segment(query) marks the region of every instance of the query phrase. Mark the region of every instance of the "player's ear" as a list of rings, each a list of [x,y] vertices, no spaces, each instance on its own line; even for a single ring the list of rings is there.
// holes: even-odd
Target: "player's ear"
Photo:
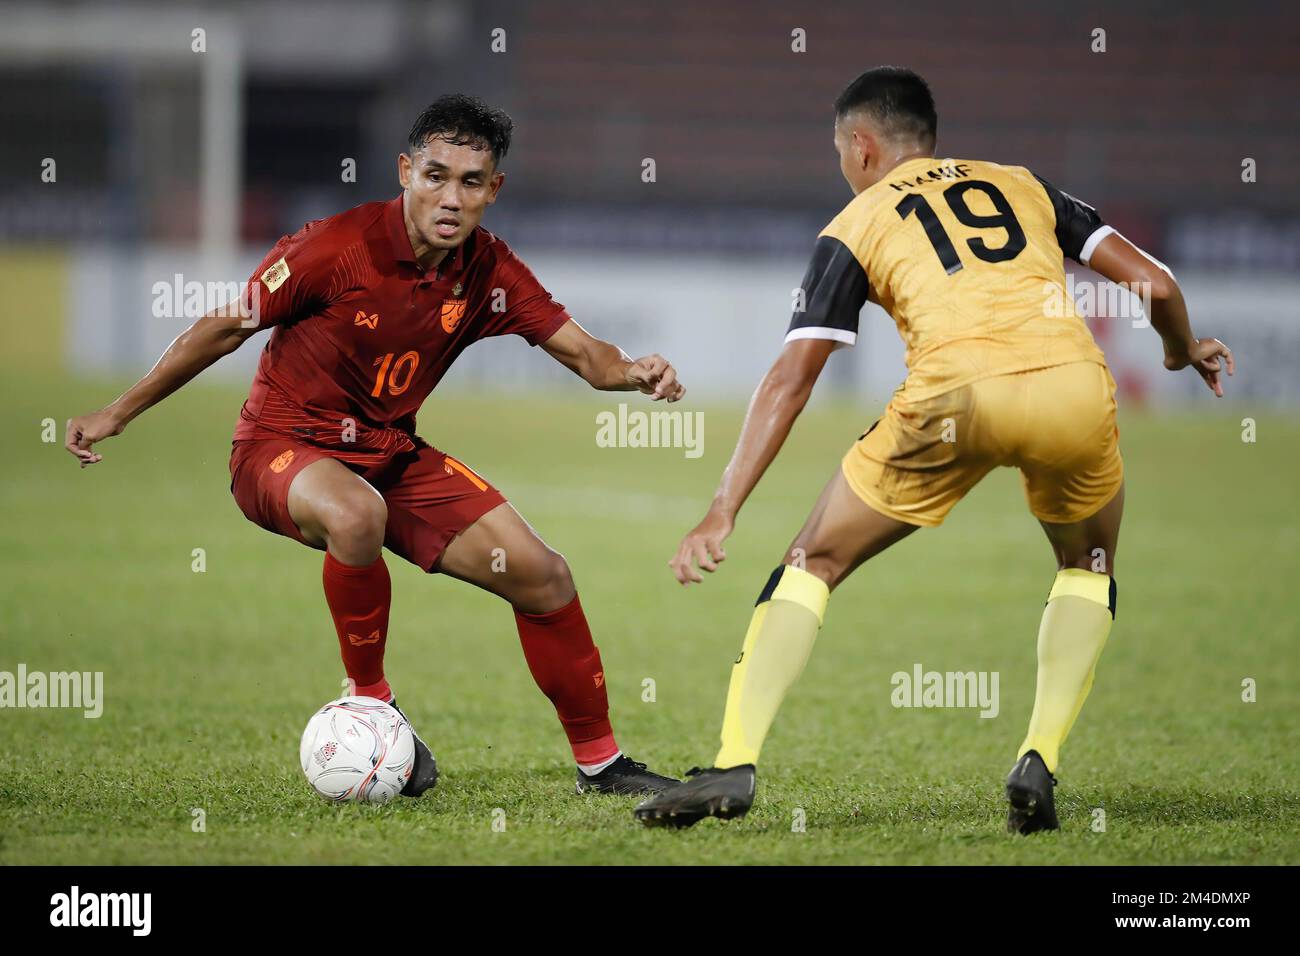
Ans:
[[[860,127],[855,129],[852,135],[852,154],[859,169],[865,170],[869,164],[871,155],[875,152],[875,143],[873,138]]]
[[[398,158],[397,163],[398,167],[399,183],[403,189],[409,188],[411,183],[412,157],[406,152],[400,152]]]
[[[487,204],[491,204],[495,202],[498,194],[504,182],[505,176],[503,172],[498,171],[494,173],[489,182],[489,190]]]

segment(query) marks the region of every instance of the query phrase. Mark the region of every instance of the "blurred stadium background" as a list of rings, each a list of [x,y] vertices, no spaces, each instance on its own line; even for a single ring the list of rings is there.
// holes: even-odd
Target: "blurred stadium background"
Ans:
[[[912,66],[930,79],[940,108],[940,154],[1022,164],[1092,204],[1119,229],[1169,263],[1186,287],[1196,327],[1228,339],[1246,372],[1231,384],[1234,399],[1291,407],[1300,402],[1300,97],[1300,16],[1283,4],[997,4],[991,9],[938,0],[919,10],[851,2],[662,4],[280,0],[274,3],[4,3],[0,50],[0,291],[27,319],[6,324],[7,352],[26,366],[53,361],[76,373],[127,375],[142,370],[201,309],[220,303],[278,237],[311,219],[397,193],[394,158],[417,111],[437,94],[463,89],[507,109],[518,122],[505,193],[484,222],[515,247],[578,320],[636,353],[657,349],[676,361],[697,395],[746,396],[777,349],[814,235],[849,197],[831,152],[829,102],[860,69],[887,61]],[[1129,402],[1178,403],[1197,393],[1195,377],[1162,374],[1157,336],[1125,318],[1108,318],[1104,302],[1092,324]],[[901,349],[889,319],[866,315],[860,347],[837,354],[823,394],[885,396],[902,379]],[[471,349],[443,386],[531,388],[567,374],[514,341]],[[216,373],[246,380],[258,349],[245,348]],[[655,182],[643,182],[643,160],[655,160]],[[806,52],[794,52],[793,30],[803,30]]]

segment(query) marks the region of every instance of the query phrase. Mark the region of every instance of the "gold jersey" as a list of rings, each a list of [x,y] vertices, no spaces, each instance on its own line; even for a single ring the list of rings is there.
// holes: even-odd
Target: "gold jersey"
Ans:
[[[823,337],[848,345],[856,343],[858,313],[866,300],[877,303],[892,316],[905,345],[908,374],[902,390],[908,398],[924,399],[989,377],[1082,361],[1104,364],[1104,357],[1075,308],[1066,286],[1063,255],[1085,264],[1098,243],[1111,232],[1093,208],[1060,191],[1022,167],[955,159],[919,158],[901,163],[880,181],[854,198],[820,234],[803,287],[803,307],[795,312],[786,340]]]

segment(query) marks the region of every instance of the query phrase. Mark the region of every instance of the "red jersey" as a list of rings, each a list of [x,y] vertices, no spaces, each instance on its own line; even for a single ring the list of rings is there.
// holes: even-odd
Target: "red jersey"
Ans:
[[[480,338],[513,333],[536,345],[548,340],[570,317],[505,243],[480,226],[434,270],[424,271],[416,260],[404,223],[402,195],[391,201],[368,203],[329,218],[308,223],[298,233],[282,238],[251,275],[244,301],[260,328],[273,327],[234,434],[235,441],[281,435],[344,452],[336,457],[361,462],[414,447],[415,414],[461,351]]]

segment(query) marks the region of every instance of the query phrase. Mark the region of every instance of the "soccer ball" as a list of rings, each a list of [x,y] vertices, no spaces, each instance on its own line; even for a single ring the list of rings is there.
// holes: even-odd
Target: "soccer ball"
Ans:
[[[325,705],[309,720],[300,743],[300,763],[310,785],[322,797],[333,802],[355,801],[384,804],[400,792],[412,774],[415,756],[414,733],[405,718],[392,706],[375,698],[354,696],[339,699]]]

